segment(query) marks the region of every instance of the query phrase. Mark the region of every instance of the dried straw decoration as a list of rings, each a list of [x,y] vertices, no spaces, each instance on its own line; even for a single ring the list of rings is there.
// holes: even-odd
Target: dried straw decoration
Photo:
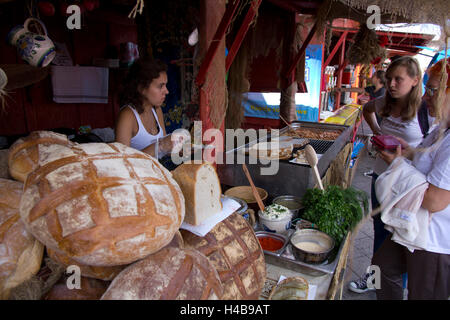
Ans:
[[[359,64],[363,64],[367,65],[371,63],[372,60],[378,57],[386,58],[387,54],[385,49],[380,46],[378,42],[378,37],[375,30],[368,29],[366,24],[362,24],[358,32],[355,36],[354,41],[349,47],[346,54],[346,57],[349,63],[354,65]]]
[[[47,257],[44,260],[45,263],[37,274],[29,279],[11,290],[9,300],[41,300],[51,289],[58,281],[61,277],[65,271],[64,266],[57,262]]]
[[[235,129],[240,128],[244,118],[244,109],[242,105],[243,95],[244,93],[249,91],[250,85],[248,78],[248,75],[250,71],[249,60],[249,42],[245,40],[237,54],[233,63],[230,67],[228,78],[228,106],[225,121],[225,129]]]

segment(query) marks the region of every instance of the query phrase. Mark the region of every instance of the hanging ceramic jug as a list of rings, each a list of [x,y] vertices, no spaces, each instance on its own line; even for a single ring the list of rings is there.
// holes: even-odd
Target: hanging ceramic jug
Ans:
[[[28,18],[25,22],[23,26],[21,25],[14,27],[10,32],[7,37],[8,42],[12,45],[16,46],[20,57],[31,65],[38,67],[46,67],[54,58],[56,54],[55,46],[51,39],[47,35],[47,30],[44,24],[40,20],[33,18]],[[30,22],[37,21],[42,27],[44,31],[43,35],[31,32],[28,28]]]

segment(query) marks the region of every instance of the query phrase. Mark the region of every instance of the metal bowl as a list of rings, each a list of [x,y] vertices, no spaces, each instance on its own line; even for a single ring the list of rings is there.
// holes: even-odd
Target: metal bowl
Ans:
[[[263,231],[257,231],[256,233],[255,231],[256,236],[260,242],[262,248],[264,252],[273,254],[277,255],[281,254],[287,245],[288,243],[288,239],[285,235],[279,234]],[[275,250],[268,250],[263,248],[260,238],[271,238],[282,242],[283,243],[281,247],[279,249]]]
[[[327,259],[335,246],[335,240],[327,234],[318,230],[312,229],[302,229],[294,232],[290,239],[290,243],[292,248],[292,252],[294,256],[297,260],[302,261],[308,263],[316,264],[321,263]],[[309,248],[305,245],[307,244]]]
[[[298,217],[299,215],[299,211],[303,208],[304,208],[302,204],[302,200],[300,197],[289,195],[283,195],[285,196],[280,196],[275,198],[272,202],[273,204],[277,204],[282,205],[288,208],[292,215],[293,219]]]

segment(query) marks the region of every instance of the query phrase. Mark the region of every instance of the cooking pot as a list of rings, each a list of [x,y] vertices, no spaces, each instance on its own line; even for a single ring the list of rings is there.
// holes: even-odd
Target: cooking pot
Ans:
[[[327,259],[334,248],[335,242],[333,238],[327,234],[318,230],[314,229],[301,229],[294,232],[290,238],[290,242],[293,254],[296,259],[307,263],[316,264],[324,262]]]

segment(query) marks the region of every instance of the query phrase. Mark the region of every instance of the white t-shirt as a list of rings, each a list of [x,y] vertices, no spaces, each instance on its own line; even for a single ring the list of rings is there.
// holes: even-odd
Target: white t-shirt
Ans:
[[[394,117],[391,116],[383,118],[383,119],[380,125],[381,133],[384,135],[390,135],[399,137],[403,139],[412,147],[416,147],[423,139],[423,135],[418,121],[418,117],[416,115],[411,121],[405,121],[400,117]],[[388,165],[386,162],[379,157],[375,159],[374,172],[379,175],[387,169]],[[375,103],[376,112],[379,113],[383,105],[382,103]]]
[[[440,141],[435,142],[439,136],[439,127],[437,127],[426,137],[418,147],[421,148],[429,148],[426,150],[417,152],[414,157],[412,164],[427,177],[428,182],[441,189],[450,190],[450,133],[448,129]],[[429,238],[427,247],[427,251],[445,254],[450,254],[450,205],[443,210],[432,214],[432,218],[429,227]]]

